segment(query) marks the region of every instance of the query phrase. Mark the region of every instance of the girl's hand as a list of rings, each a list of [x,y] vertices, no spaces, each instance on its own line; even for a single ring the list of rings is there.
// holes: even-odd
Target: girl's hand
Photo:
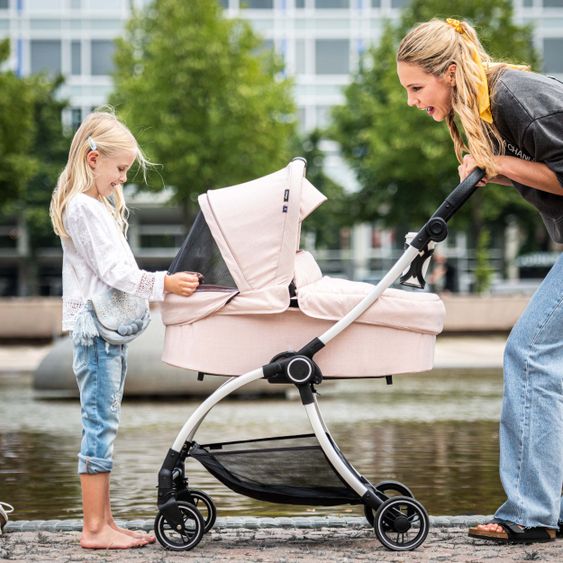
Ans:
[[[474,158],[470,155],[464,155],[462,163],[458,167],[458,171],[461,182],[478,166]],[[486,185],[490,180],[485,176],[477,185],[478,187],[482,187]]]
[[[200,280],[200,275],[192,272],[178,272],[171,275],[166,275],[164,281],[164,287],[165,291],[186,297],[192,295],[198,287]]]

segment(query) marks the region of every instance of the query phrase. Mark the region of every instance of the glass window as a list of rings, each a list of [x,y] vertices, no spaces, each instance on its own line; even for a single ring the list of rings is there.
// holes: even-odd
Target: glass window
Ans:
[[[306,65],[306,44],[304,39],[297,39],[295,43],[295,74],[306,74],[307,70]]]
[[[371,0],[371,6],[375,8],[380,8],[381,6],[381,0]]]
[[[305,7],[305,0],[295,0],[295,8],[300,9],[306,8]]]
[[[543,0],[543,6],[547,8],[550,7],[563,7],[563,0]]]
[[[229,0],[219,0],[220,5],[225,9],[227,9],[229,6]]]
[[[349,60],[349,40],[343,39],[316,39],[315,68],[317,74],[348,74],[350,69]]]
[[[9,7],[9,0],[0,0],[0,9],[8,9]]]
[[[403,8],[407,6],[409,2],[409,0],[391,0],[391,7],[394,8]]]
[[[241,8],[254,9],[273,9],[273,0],[241,0],[240,4]]]
[[[63,0],[28,0],[25,4],[25,8],[30,11],[42,11],[61,10],[63,7]]]
[[[71,0],[71,1],[70,5],[71,9],[79,10],[82,9],[82,0]]]
[[[526,7],[532,7],[534,3],[534,0],[523,0],[523,6]]]
[[[563,51],[563,38],[546,38],[543,42],[543,56],[544,60],[543,67],[543,71],[547,73],[563,73],[563,57],[560,56]]]
[[[315,0],[315,8],[320,9],[333,9],[350,8],[350,0]]]
[[[71,111],[71,126],[73,131],[76,131],[80,125],[82,121],[82,112],[81,108],[72,108]]]
[[[81,49],[81,41],[71,41],[71,75],[82,75],[81,54],[82,50]]]
[[[92,40],[91,45],[91,75],[111,75],[113,72],[113,59],[115,48],[114,42],[110,40]]]
[[[61,73],[61,42],[56,40],[32,40],[30,43],[30,56],[31,62],[30,67],[31,73],[46,72],[52,75]]]

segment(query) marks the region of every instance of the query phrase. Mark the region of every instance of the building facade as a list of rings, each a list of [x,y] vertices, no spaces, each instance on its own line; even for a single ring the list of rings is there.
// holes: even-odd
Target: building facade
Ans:
[[[343,87],[348,84],[362,54],[371,44],[379,40],[385,19],[395,20],[409,0],[220,0],[227,17],[241,17],[250,21],[254,29],[263,36],[266,46],[274,48],[285,61],[285,72],[293,77],[301,131],[309,131],[327,125],[331,107],[343,101]],[[65,75],[65,82],[60,95],[71,102],[63,118],[66,125],[75,128],[89,111],[105,103],[112,89],[114,39],[121,35],[132,8],[142,8],[150,0],[0,0],[0,38],[10,38],[11,55],[7,65],[21,76],[39,72]],[[515,18],[518,23],[534,23],[536,48],[543,54],[543,71],[563,78],[563,0],[514,0]],[[150,203],[140,201],[134,221],[133,249],[147,267],[160,267],[169,261],[181,233],[174,211],[155,213]],[[0,224],[0,295],[12,293],[18,277],[18,264],[26,252],[25,236],[20,235],[24,227],[3,220]],[[354,188],[354,179],[339,157],[337,145],[326,143],[323,147],[327,154],[327,172],[343,185]],[[61,284],[53,281],[42,284],[41,293],[58,293]],[[358,247],[370,247],[367,233],[355,234]],[[159,247],[157,241],[166,241],[173,246]],[[43,256],[45,263],[56,259]]]

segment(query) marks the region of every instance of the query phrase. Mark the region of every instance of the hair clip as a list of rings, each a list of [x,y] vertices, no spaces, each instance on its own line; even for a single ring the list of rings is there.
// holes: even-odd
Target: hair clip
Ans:
[[[97,148],[96,144],[90,135],[87,139],[90,149],[93,151],[97,150]]]

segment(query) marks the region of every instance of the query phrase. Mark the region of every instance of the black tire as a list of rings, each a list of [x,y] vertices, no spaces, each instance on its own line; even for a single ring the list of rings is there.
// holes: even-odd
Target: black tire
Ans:
[[[374,526],[375,534],[385,548],[395,551],[409,551],[418,548],[426,539],[429,529],[429,517],[422,504],[413,498],[400,496],[390,498],[383,502],[376,512]]]
[[[396,496],[402,496],[414,498],[414,495],[410,489],[405,485],[397,481],[389,480],[382,481],[375,485],[375,488],[389,498]],[[364,505],[364,514],[369,524],[373,527],[375,519],[375,513],[373,508],[368,505]]]
[[[177,530],[167,522],[162,512],[159,512],[156,517],[154,527],[156,537],[160,544],[166,549],[174,551],[187,551],[193,549],[201,540],[203,536],[204,524],[203,518],[197,509],[192,504],[179,500],[177,504],[183,518],[184,528],[183,532]]]
[[[210,496],[202,491],[196,490],[185,489],[177,494],[177,500],[187,502],[195,506],[200,513],[204,521],[204,534],[208,532],[216,522],[217,511],[214,503]]]

